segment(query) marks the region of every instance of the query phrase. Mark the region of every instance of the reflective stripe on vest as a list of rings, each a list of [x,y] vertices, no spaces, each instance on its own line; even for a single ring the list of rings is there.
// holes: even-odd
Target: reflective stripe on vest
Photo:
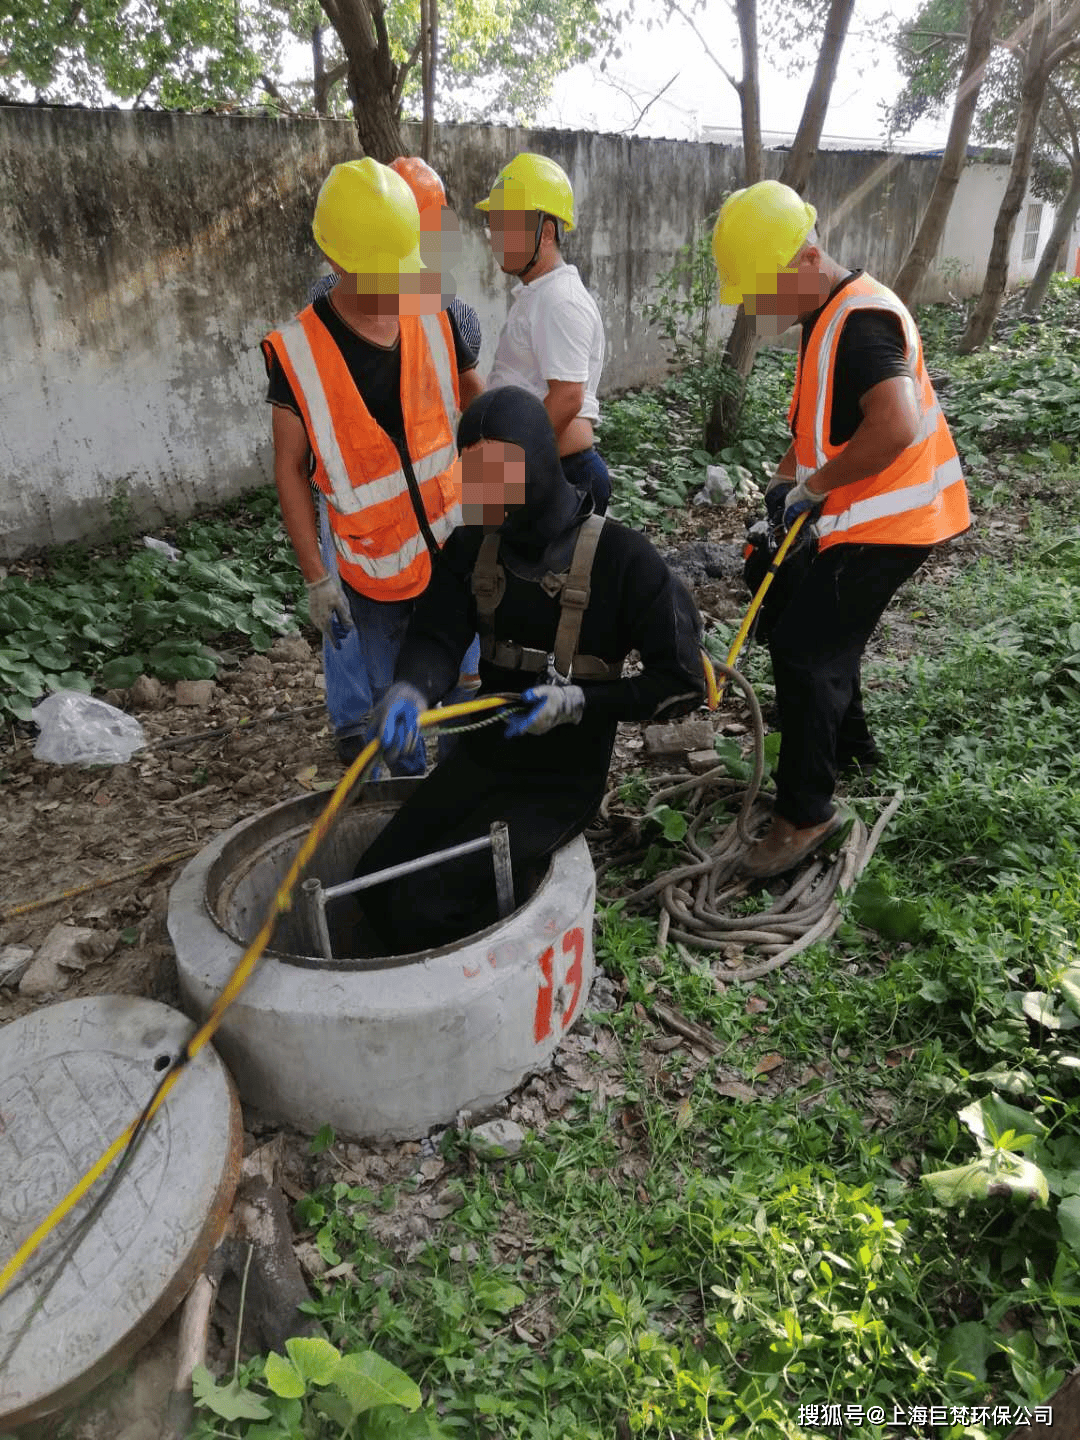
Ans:
[[[328,515],[343,578],[357,590],[379,600],[411,599],[423,591],[430,576],[430,560],[413,506],[409,484],[395,444],[370,416],[333,338],[310,307],[263,343],[277,355],[300,406],[316,461],[314,480],[328,499]],[[403,415],[414,475],[433,536],[439,545],[462,520],[454,438],[459,410],[454,390],[455,357],[452,334],[445,316],[401,317],[401,348]]]
[[[845,448],[829,441],[836,351],[845,322],[856,309],[880,310],[896,316],[902,327],[911,374],[921,412],[916,436],[895,461],[879,474],[832,490],[817,523],[820,548],[842,541],[889,544],[935,544],[964,531],[971,523],[960,461],[924,363],[921,344],[914,321],[897,296],[864,274],[845,286],[823,312],[799,361],[789,418],[795,425],[796,479],[806,480]]]

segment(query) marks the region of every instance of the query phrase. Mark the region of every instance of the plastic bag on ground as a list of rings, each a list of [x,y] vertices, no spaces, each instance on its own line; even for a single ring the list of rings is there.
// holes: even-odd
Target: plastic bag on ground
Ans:
[[[79,691],[65,690],[53,693],[33,707],[32,718],[41,730],[33,751],[34,758],[58,764],[120,764],[129,761],[133,753],[147,745],[143,728],[137,720],[103,701]]]

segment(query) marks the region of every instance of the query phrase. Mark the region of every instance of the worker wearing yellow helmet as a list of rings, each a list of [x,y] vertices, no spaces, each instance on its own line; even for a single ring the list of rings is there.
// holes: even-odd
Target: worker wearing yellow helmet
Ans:
[[[565,263],[561,251],[562,233],[575,229],[575,201],[569,177],[555,161],[540,155],[522,152],[501,169],[487,197],[476,204],[485,213],[492,253],[503,272],[515,278],[513,301],[497,347],[494,363],[486,383],[489,389],[512,385],[524,388],[543,402],[554,427],[563,471],[571,484],[589,494],[597,514],[605,511],[612,486],[607,468],[595,447],[594,429],[600,414],[597,395],[603,364],[605,343],[601,313],[574,265]]]
[[[810,514],[810,540],[779,570],[766,626],[773,667],[781,734],[773,824],[743,863],[748,874],[761,878],[782,874],[807,856],[845,821],[832,802],[838,772],[852,765],[869,770],[881,760],[863,710],[859,667],[865,645],[897,588],[913,575],[932,549],[967,529],[970,517],[961,464],[926,370],[916,322],[897,296],[860,269],[851,269],[832,258],[819,243],[816,210],[785,184],[767,180],[732,194],[721,208],[712,237],[722,303],[743,304],[759,333],[772,337],[799,323],[802,333],[789,423],[793,439],[766,492],[767,524],[746,568],[752,584],[768,563],[771,547],[800,514]]]
[[[334,645],[354,626],[360,642],[358,679],[372,714],[392,680],[395,660],[414,602],[429,580],[433,556],[460,520],[460,484],[455,438],[460,405],[460,374],[476,362],[445,313],[404,313],[401,300],[402,277],[421,273],[419,211],[412,191],[402,176],[371,158],[334,165],[318,194],[312,226],[315,239],[340,282],[263,341],[273,415],[275,475],[283,516],[306,584],[310,619]],[[310,481],[325,496],[339,579],[331,575],[321,559]],[[423,773],[423,753],[405,762],[400,773]]]

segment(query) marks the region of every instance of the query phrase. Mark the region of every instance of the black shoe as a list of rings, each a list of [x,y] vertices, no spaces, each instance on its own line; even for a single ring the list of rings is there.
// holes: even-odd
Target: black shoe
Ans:
[[[356,759],[367,742],[363,734],[337,736],[336,748],[339,759],[343,765],[350,766]]]

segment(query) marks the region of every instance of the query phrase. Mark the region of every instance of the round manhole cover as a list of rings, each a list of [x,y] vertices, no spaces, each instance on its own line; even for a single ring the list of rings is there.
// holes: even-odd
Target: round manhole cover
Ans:
[[[14,1427],[67,1404],[132,1355],[171,1313],[199,1273],[222,1230],[237,1183],[243,1142],[239,1107],[227,1071],[210,1047],[205,1047],[177,1084],[139,1143],[131,1164],[71,1250],[72,1234],[106,1188],[112,1168],[42,1245],[0,1298],[0,1430]],[[104,996],[52,1005],[0,1029],[0,1267],[143,1108],[193,1028],[187,1017],[159,1003],[134,997]]]

